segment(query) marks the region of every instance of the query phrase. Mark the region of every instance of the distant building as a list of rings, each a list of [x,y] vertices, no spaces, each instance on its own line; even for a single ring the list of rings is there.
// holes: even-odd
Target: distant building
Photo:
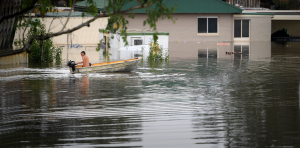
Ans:
[[[68,7],[69,5],[69,0],[51,0],[52,4],[53,5],[57,7]]]

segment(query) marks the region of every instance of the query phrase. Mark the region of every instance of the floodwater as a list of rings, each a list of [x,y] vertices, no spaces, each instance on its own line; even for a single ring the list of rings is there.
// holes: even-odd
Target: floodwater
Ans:
[[[300,102],[299,98],[300,74],[300,46],[299,42],[279,43],[262,43],[218,45],[214,43],[170,43],[170,62],[151,62],[143,61],[135,71],[128,73],[113,73],[70,74],[68,68],[63,65],[32,64],[26,65],[0,65],[0,147],[125,147],[160,147],[164,148],[225,147],[300,147]],[[101,53],[86,49],[88,57],[96,56],[92,60],[104,60]],[[80,49],[72,49],[69,53],[69,59],[80,57]],[[226,51],[242,52],[242,54],[226,54]]]

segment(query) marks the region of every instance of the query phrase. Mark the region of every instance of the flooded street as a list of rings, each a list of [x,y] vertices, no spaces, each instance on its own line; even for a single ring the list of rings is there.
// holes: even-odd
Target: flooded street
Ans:
[[[300,68],[300,42],[281,43],[259,42],[260,43],[219,45],[215,43],[170,43],[170,62],[154,62],[143,61],[135,71],[128,73],[110,73],[70,74],[69,68],[64,65],[47,64],[11,65],[0,65],[0,147],[9,147],[123,147],[166,147],[177,148],[222,147],[300,147]],[[91,48],[86,50],[88,57],[93,57],[92,62],[103,61],[103,54]],[[128,55],[122,55],[117,51],[111,51],[111,61],[134,56],[133,52]],[[80,52],[84,49],[73,49],[68,53],[68,59],[80,60]],[[242,52],[242,54],[226,54],[226,51]],[[65,49],[62,56],[67,56]]]

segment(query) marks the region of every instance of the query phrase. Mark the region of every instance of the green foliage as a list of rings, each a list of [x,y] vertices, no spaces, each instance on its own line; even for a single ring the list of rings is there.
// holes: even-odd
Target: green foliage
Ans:
[[[98,45],[96,49],[96,51],[100,51],[102,42],[103,42],[103,38],[102,40],[101,38],[100,43],[98,43]]]
[[[44,17],[44,14],[48,12],[52,12],[52,11],[54,7],[51,3],[52,3],[51,0],[38,0],[36,5],[35,6],[35,10],[39,10],[39,13],[40,11],[42,17]],[[34,0],[23,0],[22,3],[22,9],[24,9],[29,7],[36,1]]]
[[[38,62],[43,62],[50,63],[55,61],[58,63],[60,63],[62,59],[61,56],[62,52],[62,48],[60,48],[54,47],[54,45],[52,39],[49,39],[45,40],[33,40],[33,42],[30,48],[29,49],[29,62],[33,62],[31,63]],[[38,19],[28,19],[26,23],[25,21],[22,25],[26,25],[30,26],[30,27],[25,39],[25,42],[27,42],[30,37],[33,36],[42,35],[46,35],[46,29],[44,24],[41,24],[40,20]],[[17,46],[22,46],[20,45],[22,42],[17,40],[14,44]]]
[[[165,54],[164,52],[165,60],[165,61],[169,61],[169,49]]]
[[[156,73],[160,71],[154,69],[160,68],[159,69],[163,68],[163,64],[164,64],[163,60],[156,61],[152,61],[148,60],[148,64],[150,68],[151,68],[153,69],[149,71],[154,72]]]
[[[111,48],[110,43],[109,41],[106,42],[108,49],[110,49]]]
[[[60,47],[54,47],[54,51],[55,61],[57,64],[61,64],[62,60],[62,48]]]
[[[169,60],[169,56],[168,52],[164,54],[163,55],[163,50],[162,46],[161,46],[156,42],[152,42],[151,44],[150,42],[149,56],[147,57],[148,61],[160,61],[164,60],[168,61]]]
[[[94,16],[96,16],[98,11],[97,8],[96,2],[93,0],[88,0],[86,1],[88,5],[88,7],[86,7],[86,9],[87,13],[92,14]]]
[[[98,43],[96,50],[98,52],[99,52],[101,48],[100,49],[101,43],[102,42]]]
[[[275,5],[277,7],[274,7],[278,10],[299,10],[300,6],[300,1],[296,0],[283,0],[285,1],[281,0],[272,0],[272,1]]]
[[[111,54],[110,55],[109,51],[104,50],[103,52],[103,56],[110,56]]]
[[[126,29],[127,31],[128,20],[126,20],[122,13],[112,13],[115,12],[120,12],[120,11],[125,4],[128,3],[136,1],[137,2],[137,6],[145,6],[146,13],[148,17],[147,18],[144,22],[144,26],[148,24],[150,27],[150,29],[152,29],[156,31],[156,23],[157,23],[159,19],[163,19],[167,18],[172,20],[174,22],[173,18],[171,15],[171,13],[175,12],[176,8],[176,6],[171,6],[173,7],[169,8],[163,3],[163,0],[113,0],[115,1],[110,0],[107,7],[106,8],[107,12],[109,15],[108,26],[107,24],[106,30],[110,30],[114,34],[118,29],[124,37],[123,38],[124,43],[125,41],[125,45],[128,45],[127,38]],[[153,37],[155,44],[157,41],[157,34],[154,34]],[[135,14],[130,12],[129,17],[134,19],[135,15]]]

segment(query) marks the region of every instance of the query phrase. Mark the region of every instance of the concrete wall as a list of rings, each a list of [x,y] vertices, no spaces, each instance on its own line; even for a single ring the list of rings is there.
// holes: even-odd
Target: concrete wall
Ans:
[[[269,15],[234,15],[234,20],[250,20],[250,40],[251,42],[256,41],[264,41],[268,42],[271,41],[271,28],[272,24],[271,17],[273,16]]]
[[[178,42],[176,41],[182,42],[186,41],[193,42],[201,42],[212,41],[229,42],[233,41],[233,14],[173,14],[173,18],[176,20],[175,24],[171,21],[167,19],[163,20],[160,20],[157,25],[157,30],[160,31],[168,32],[170,33],[169,37],[169,41],[172,42]],[[198,26],[197,17],[218,17],[218,35],[211,35],[201,36],[197,34]],[[148,26],[143,26],[143,22],[146,18],[145,14],[136,14],[134,19],[132,19],[127,16],[127,18],[129,21],[128,29],[150,29],[150,27]]]
[[[272,23],[272,33],[277,32],[275,31],[282,30],[284,28],[286,28],[290,36],[300,36],[300,20],[273,20]]]
[[[53,41],[55,45],[64,45],[71,44],[72,40],[72,44],[76,44],[91,45],[97,45],[99,42],[99,29],[102,28],[106,28],[107,22],[107,18],[100,18],[91,23],[90,22],[90,27],[84,27],[71,33],[69,37],[69,41],[67,43],[67,34],[61,35],[53,38]],[[58,18],[46,17],[48,18],[41,19],[43,18],[39,18],[46,26],[47,31],[52,32],[57,32],[61,30],[63,25],[66,21],[67,19],[66,17]],[[88,17],[83,17],[85,18],[79,17],[70,17],[68,24],[66,26],[65,30],[72,28],[85,22],[92,18]],[[23,30],[18,30],[15,36],[15,40],[17,39],[22,38]]]
[[[11,64],[19,64],[26,63],[27,65],[28,61],[28,53],[24,52],[20,53],[12,55],[0,57],[0,65]]]

